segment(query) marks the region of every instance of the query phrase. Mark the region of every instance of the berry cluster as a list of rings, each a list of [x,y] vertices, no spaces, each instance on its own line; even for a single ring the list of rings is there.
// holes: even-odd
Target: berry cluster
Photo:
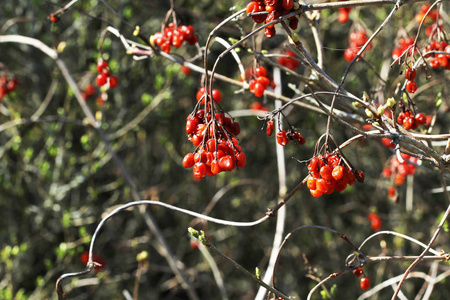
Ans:
[[[420,24],[425,16],[425,15],[430,8],[430,5],[426,4],[422,5],[419,12],[415,15],[415,19],[418,24]],[[425,20],[425,22],[429,22],[427,21],[431,20],[434,22],[436,22],[439,15],[438,10],[436,9],[430,11]]]
[[[399,114],[397,118],[397,123],[401,125],[403,125],[404,128],[408,130],[413,129],[413,130],[417,129],[420,125],[425,125],[427,121],[427,117],[422,113],[417,113],[414,117],[414,114],[409,110],[404,109],[406,110],[405,111],[400,113]]]
[[[429,61],[430,66],[435,69],[439,67],[440,66],[448,70],[450,69],[450,54],[432,54],[430,55],[425,56],[428,57],[426,58],[431,57]],[[430,42],[426,48],[426,52],[433,51],[441,51],[448,52],[450,53],[450,45],[449,45],[444,41],[440,41],[434,40]]]
[[[293,9],[295,5],[294,0],[253,0],[248,3],[246,10],[247,14],[252,14],[251,17],[256,23],[269,23],[288,13]],[[299,20],[297,16],[289,17],[289,27],[294,30],[297,30]],[[269,39],[275,35],[275,28],[273,23],[265,28],[265,34]]]
[[[364,182],[365,177],[363,171],[353,171],[348,167],[343,165],[343,160],[336,154],[327,154],[326,155],[313,157],[310,162],[308,169],[310,174],[307,180],[307,185],[310,190],[310,193],[315,197],[319,197],[323,194],[331,194],[336,190],[340,192],[346,189],[347,185],[353,185],[355,181]]]
[[[402,56],[402,55],[405,51],[409,50],[414,43],[414,39],[412,38],[400,38],[399,41],[399,47],[393,49],[392,54],[392,56],[393,60],[397,60],[398,58]],[[409,51],[409,53],[410,55],[411,51]]]
[[[401,164],[395,155],[390,161],[390,167],[385,167],[382,172],[383,177],[387,178],[397,186],[400,186],[404,184],[407,175],[414,175],[416,167],[413,163],[417,163],[417,158],[402,153],[401,155],[404,160]],[[388,194],[389,198],[394,198],[397,193],[395,188],[392,184],[388,190]]]
[[[373,212],[371,212],[368,214],[368,218],[371,224],[371,229],[375,231],[379,231],[382,225],[382,221],[379,215]]]
[[[359,52],[359,48],[363,46],[368,40],[365,30],[362,30],[358,32],[352,32],[349,36],[350,46],[345,50],[344,55],[345,61],[346,59],[349,63],[350,62],[355,58],[357,53]],[[370,43],[367,48],[365,49],[370,50],[372,46]]]
[[[213,90],[212,95],[203,88],[197,94],[197,104],[196,109],[187,117],[186,126],[186,131],[188,138],[197,148],[194,152],[186,154],[183,160],[183,167],[188,168],[193,167],[193,175],[195,179],[200,179],[206,176],[214,176],[221,172],[234,170],[236,167],[243,168],[246,164],[246,157],[238,143],[237,137],[240,132],[240,125],[222,112],[217,112],[216,103],[222,99],[219,90]],[[199,103],[204,103],[205,109],[198,109]],[[215,95],[214,91],[217,91]]]
[[[261,66],[260,66],[256,68],[254,74],[253,72],[253,77],[257,77],[250,80],[249,87],[250,92],[254,94],[255,96],[260,97],[264,94],[265,89],[270,86],[271,81],[267,76],[267,72],[265,68]]]
[[[110,72],[108,62],[102,59],[99,59],[97,63],[97,70],[99,74],[97,75],[96,80],[97,85],[101,87],[106,85],[110,88],[115,88],[118,84],[118,80],[117,76],[113,75],[110,74]]]
[[[283,55],[278,59],[278,63],[283,66],[293,71],[294,70],[298,67],[300,63],[299,62],[297,59],[291,59],[293,58],[297,58],[298,56],[292,50],[288,50],[283,53]]]
[[[339,8],[338,18],[338,22],[342,24],[346,23],[349,19],[349,13],[352,9],[352,7],[343,7]],[[347,1],[345,0],[339,0],[342,1]]]
[[[305,139],[299,132],[294,130],[295,129],[290,129],[289,131],[281,130],[276,134],[276,139],[278,144],[282,146],[288,145],[287,144],[291,141],[289,140],[293,140],[297,142],[297,144],[301,145],[305,144],[306,140]],[[273,134],[275,126],[274,125],[274,121],[270,120],[266,122],[266,134],[270,136]]]
[[[9,94],[15,90],[19,82],[16,78],[8,79],[7,76],[3,75],[4,76],[0,76],[0,104],[3,97]]]
[[[160,46],[161,50],[166,53],[170,52],[172,46],[178,49],[185,41],[190,45],[195,45],[198,40],[198,36],[194,32],[194,28],[192,25],[184,26],[186,25],[178,26],[173,23],[167,25],[169,26],[165,26],[162,32],[158,32],[150,38],[151,43]]]

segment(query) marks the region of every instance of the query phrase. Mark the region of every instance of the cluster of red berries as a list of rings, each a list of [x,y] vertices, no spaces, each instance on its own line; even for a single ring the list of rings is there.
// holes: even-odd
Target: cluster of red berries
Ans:
[[[399,41],[399,47],[393,49],[392,54],[392,58],[395,60],[397,60],[405,51],[410,50],[409,53],[410,54],[412,50],[410,49],[414,42],[414,38],[400,38]]]
[[[415,68],[407,67],[405,71],[405,78],[407,79],[406,86],[406,90],[410,93],[415,93],[417,89],[417,85],[415,81],[416,75],[416,70]]]
[[[99,59],[97,63],[97,72],[99,73],[96,78],[96,82],[98,86],[102,87],[103,86],[108,85],[109,88],[115,88],[118,84],[118,80],[117,76],[113,75],[110,74],[110,72],[108,62],[102,59]]]
[[[276,137],[277,143],[282,146],[284,146],[288,144],[290,140],[293,140],[297,142],[297,144],[301,145],[305,144],[306,140],[305,139],[300,133],[292,129],[288,131],[282,130],[281,130],[277,132]],[[266,134],[270,136],[273,134],[275,126],[274,127],[274,122],[271,120],[266,122]]]
[[[349,36],[350,46],[345,50],[344,55],[345,61],[346,59],[349,63],[350,62],[355,58],[357,53],[359,52],[359,48],[363,46],[368,40],[365,30],[362,30],[358,32],[352,32]],[[370,50],[372,46],[370,43],[367,48],[365,49]]]
[[[278,63],[283,66],[293,71],[294,70],[298,67],[300,63],[297,59],[292,59],[298,57],[292,50],[288,50],[283,53],[283,55],[278,59]]]
[[[252,76],[257,77],[252,79],[249,84],[249,88],[250,92],[254,94],[255,96],[260,97],[264,94],[265,89],[270,86],[271,81],[267,76],[267,71],[264,67],[260,66],[255,69],[255,71]]]
[[[373,212],[371,212],[368,214],[368,218],[371,224],[371,229],[375,231],[379,231],[382,225],[382,221],[379,215]]]
[[[7,76],[3,75],[4,76],[0,76],[0,103],[2,99],[2,98],[15,90],[19,82],[18,79],[14,78],[10,79],[9,80]]]
[[[450,54],[433,54],[425,56],[428,57],[426,58],[431,57],[429,61],[430,66],[435,69],[439,67],[440,66],[448,70],[450,69]],[[450,53],[450,45],[449,45],[444,41],[438,41],[434,40],[430,42],[426,48],[426,52],[433,51],[442,51]]]
[[[349,19],[349,13],[352,9],[352,7],[343,7],[339,8],[338,18],[338,22],[342,24],[346,23]],[[339,0],[342,1],[347,1],[345,0]]]
[[[422,5],[419,12],[415,15],[415,19],[418,24],[420,24],[425,16],[425,15],[430,8],[430,5],[426,4]],[[436,9],[430,11],[425,20],[425,22],[428,22],[430,20],[434,22],[436,22],[439,15],[438,10]]]
[[[327,154],[326,155],[313,157],[310,162],[308,169],[310,174],[307,180],[307,185],[310,190],[311,195],[315,197],[319,197],[323,194],[331,194],[336,190],[340,192],[346,189],[347,185],[353,185],[357,180],[360,182],[364,182],[365,177],[362,171],[353,171],[348,167],[342,165],[343,161],[337,154]]]
[[[200,109],[193,112],[187,117],[186,126],[186,132],[188,136],[188,140],[194,144],[197,148],[194,152],[186,154],[183,160],[183,167],[188,168],[193,167],[193,173],[194,179],[200,179],[206,176],[214,176],[219,173],[225,171],[230,171],[238,167],[240,168],[246,166],[246,157],[238,143],[237,137],[240,132],[240,125],[222,112],[213,113],[218,110],[214,105],[222,99],[220,91],[214,89],[212,94],[206,92],[206,89],[202,88],[197,94],[198,108],[199,102],[204,103],[205,109]]]
[[[385,167],[382,172],[382,175],[386,178],[391,180],[391,182],[393,181],[396,186],[400,186],[404,184],[406,176],[415,174],[416,166],[412,163],[417,163],[417,158],[402,153],[401,155],[404,160],[401,164],[395,155],[390,161],[390,167]],[[389,198],[393,198],[396,194],[395,187],[391,185],[388,191]]]
[[[267,24],[290,12],[294,7],[294,0],[253,0],[248,3],[246,10],[247,14],[252,14],[251,17],[256,23],[263,23]],[[297,16],[289,17],[289,27],[294,30],[297,30],[299,20]],[[275,29],[274,24],[265,27],[265,34],[269,39],[275,35]]]
[[[404,128],[408,130],[413,129],[413,130],[417,129],[420,125],[425,125],[427,122],[427,117],[422,113],[417,113],[414,117],[414,114],[409,110],[404,109],[406,110],[404,112],[400,112],[397,118],[397,123],[401,125],[403,125]]]
[[[362,277],[360,281],[360,288],[364,290],[371,288],[370,287],[370,279],[367,277]],[[358,268],[354,270],[353,271],[354,276],[359,277],[363,276],[364,273],[362,268]]]
[[[182,164],[185,168],[189,168],[193,167],[193,174],[194,178],[202,178],[206,176],[214,176],[221,172],[234,170],[236,167],[243,168],[246,164],[246,157],[238,143],[237,139],[232,138],[232,141],[224,139],[217,140],[213,138],[209,138],[205,144],[200,146],[195,153],[189,153],[184,156]]]
[[[198,36],[195,34],[193,25],[184,25],[178,26],[173,23],[171,23],[164,27],[163,32],[158,32],[151,37],[151,42],[159,46],[163,52],[168,53],[170,52],[172,46],[178,49],[185,41],[190,45],[195,45],[198,40]]]

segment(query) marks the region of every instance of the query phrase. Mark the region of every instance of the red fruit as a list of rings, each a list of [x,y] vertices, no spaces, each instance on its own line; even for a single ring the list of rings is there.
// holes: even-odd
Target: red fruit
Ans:
[[[332,169],[329,165],[325,165],[320,168],[320,175],[323,179],[327,180],[331,180],[333,178],[332,175]]]
[[[316,190],[316,181],[317,179],[313,177],[310,175],[309,174],[307,181],[307,187],[311,190]]]
[[[191,248],[194,250],[198,250],[199,248],[199,244],[197,240],[191,240],[190,243]]]
[[[362,268],[358,268],[354,270],[353,271],[354,276],[359,277],[361,277],[363,274],[363,270]]]
[[[317,189],[315,190],[310,190],[311,195],[314,197],[319,197],[323,195],[323,191],[322,193],[321,191]]]
[[[196,95],[196,100],[199,101],[201,100],[205,93],[205,87],[201,87],[198,91]],[[204,101],[203,102],[204,104]]]
[[[299,18],[298,20],[297,16],[293,16],[293,17],[288,18],[289,22],[289,26],[292,30],[296,30],[298,28]]]
[[[447,55],[443,54],[439,54],[437,55],[437,59],[438,61],[440,66],[444,67],[448,64],[448,60]]]
[[[224,171],[230,171],[236,167],[234,158],[230,155],[227,155],[219,159],[219,164],[220,168]]]
[[[304,137],[298,132],[294,132],[292,135],[293,139],[300,145],[306,144],[305,143],[306,141]]]
[[[405,71],[405,77],[407,80],[414,81],[414,80],[416,77],[416,69],[414,68],[408,67]]]
[[[88,84],[85,89],[85,92],[87,96],[93,96],[95,93],[95,89],[94,85],[90,84]]]
[[[108,65],[107,61],[103,60],[99,60],[97,63],[97,69],[98,73],[103,73],[105,69],[106,70],[108,69]]]
[[[110,88],[115,88],[118,84],[118,80],[117,76],[113,76],[115,75],[109,77],[109,84]]]
[[[188,133],[192,133],[196,130],[197,126],[199,123],[198,118],[190,116],[189,116],[186,123],[186,132]]]
[[[431,67],[434,68],[438,68],[439,66],[439,62],[437,58],[432,58],[429,62]]]
[[[206,170],[207,168],[205,163],[201,162],[198,162],[194,164],[193,169],[193,176],[197,178],[202,178],[206,176]]]
[[[362,277],[360,281],[360,285],[361,289],[365,290],[370,288],[370,279],[366,277]]]
[[[422,113],[417,113],[415,117],[416,120],[420,125],[424,125],[426,122],[426,116]]]
[[[236,161],[237,159],[236,163],[237,167],[241,168],[245,167],[246,163],[246,157],[245,153],[241,152],[236,154]]]
[[[93,254],[92,261],[101,265],[95,265],[94,272],[97,273],[102,269],[106,267],[106,263],[101,257],[94,253]],[[87,264],[89,260],[89,253],[87,250],[80,255],[80,259],[82,263]]]
[[[189,68],[189,67],[182,65],[180,68],[181,73],[182,73],[187,76],[188,76],[192,73],[192,69]]]
[[[407,81],[406,88],[406,90],[410,93],[415,93],[417,90],[417,83],[416,85],[415,81]]]
[[[370,214],[369,212],[368,219],[370,220],[371,224],[371,229],[375,231],[381,230],[380,229],[382,225],[382,221],[380,217],[376,214],[371,212]]]
[[[404,185],[403,184],[405,180],[405,176],[404,176],[400,174],[396,174],[394,180],[395,184],[398,186]]]
[[[222,98],[221,92],[219,90],[215,89],[213,89],[212,92],[212,98],[217,102],[221,102]]]
[[[349,19],[349,13],[345,10],[343,10],[339,9],[338,20],[338,22],[342,24],[346,23]]]
[[[192,153],[187,153],[183,159],[182,163],[185,168],[191,168],[195,163],[194,158],[194,154]]]
[[[98,86],[102,86],[106,84],[107,82],[108,77],[107,74],[103,73],[99,74],[98,74],[96,78],[96,82]]]
[[[55,23],[59,21],[59,17],[58,15],[51,13],[53,14],[50,14],[49,18],[51,22]]]
[[[339,165],[340,166],[335,166],[332,171],[332,176],[335,180],[339,180],[343,177],[344,173],[344,167]]]
[[[293,8],[294,1],[292,0],[281,0],[281,4],[284,9],[289,11],[290,10]]]
[[[273,134],[274,128],[274,123],[273,121],[269,121],[265,124],[267,125],[266,129],[266,133],[269,137],[270,136]]]
[[[382,173],[385,178],[390,178],[392,174],[392,173],[391,169],[386,167],[386,168],[383,169]]]
[[[274,36],[275,36],[275,29],[274,27],[268,28],[270,27],[266,27],[264,32],[265,32],[266,37],[271,38]]]
[[[354,52],[353,49],[349,48],[347,48],[344,53],[344,57],[346,61],[351,62],[356,56],[357,52]]]
[[[396,194],[397,192],[395,187],[393,186],[389,186],[388,191],[388,196],[389,198],[393,198]]]
[[[325,179],[321,178],[317,179],[316,180],[316,186],[317,190],[322,191],[320,192],[325,193],[327,192],[329,188],[327,184],[327,181]]]
[[[221,172],[222,170],[219,164],[219,161],[217,160],[213,160],[211,163],[211,171],[213,174],[217,174]]]
[[[264,94],[264,93],[265,88],[264,85],[257,81],[254,86],[254,92],[255,96],[260,97]]]
[[[359,170],[355,172],[355,177],[357,181],[363,183],[365,179],[365,176],[363,172]]]
[[[262,66],[260,66],[255,69],[255,73],[257,77],[266,77],[267,73],[266,69]]]
[[[289,142],[289,138],[287,136],[287,132],[283,130],[280,130],[276,135],[277,143],[280,145],[284,146],[288,144]]]

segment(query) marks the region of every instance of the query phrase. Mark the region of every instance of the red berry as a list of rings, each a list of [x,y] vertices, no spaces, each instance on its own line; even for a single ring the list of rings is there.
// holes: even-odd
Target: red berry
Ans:
[[[115,88],[118,84],[118,80],[117,76],[113,76],[115,75],[109,77],[109,84],[110,88]]]
[[[268,121],[267,124],[266,130],[266,134],[270,136],[273,134],[274,128],[274,122],[272,121]]]
[[[59,16],[55,14],[51,13],[49,17],[51,22],[55,23],[59,21]]]
[[[222,98],[221,92],[219,90],[215,89],[213,89],[212,92],[212,98],[217,102],[221,102]]]
[[[180,68],[181,73],[182,73],[187,76],[191,74],[192,73],[192,69],[189,68],[189,67],[182,65]]]
[[[405,78],[408,80],[413,81],[416,77],[416,69],[414,68],[408,67],[405,71]]]
[[[96,78],[96,82],[98,86],[102,86],[106,84],[107,82],[107,78],[108,78],[107,74],[103,73],[99,74],[98,74]]]
[[[422,113],[417,113],[415,117],[416,121],[421,125],[424,125],[426,122],[426,118],[424,114]]]
[[[237,153],[236,156],[237,162],[236,160],[237,167],[241,168],[245,167],[246,163],[246,157],[245,153],[241,152],[239,153]]]
[[[331,180],[333,178],[332,175],[332,169],[329,165],[325,165],[320,168],[320,175],[323,179],[327,180]]]
[[[277,143],[280,145],[284,146],[288,144],[289,142],[289,138],[287,136],[287,132],[283,130],[280,130],[276,135]]]
[[[197,178],[202,178],[206,176],[206,164],[202,162],[197,162],[199,163],[195,163],[193,167],[193,176]]]
[[[184,156],[182,164],[186,168],[191,168],[195,163],[194,158],[194,154],[193,153],[189,153]]]
[[[314,197],[319,197],[323,195],[323,192],[317,189],[315,190],[310,190],[311,195]]]
[[[97,69],[98,73],[103,73],[103,71],[108,69],[108,62],[104,60],[100,59],[97,64]]]
[[[227,155],[219,159],[219,164],[220,168],[224,171],[230,171],[236,167],[234,158],[230,155]]]
[[[370,288],[370,279],[366,277],[362,277],[364,278],[361,278],[360,285],[361,289],[365,290]]]
[[[293,139],[300,145],[306,144],[305,143],[306,141],[304,137],[298,132],[294,132],[292,135]]]
[[[255,73],[257,77],[266,77],[267,73],[266,69],[262,66],[260,66],[256,68]]]
[[[289,11],[290,10],[293,8],[294,2],[293,0],[281,0],[281,4],[284,9]]]
[[[415,93],[417,90],[417,83],[416,85],[415,81],[410,80],[412,81],[408,81],[406,85],[406,90],[410,93]]]
[[[373,212],[369,213],[368,218],[370,220],[371,224],[371,229],[375,231],[381,230],[380,229],[382,225],[382,221],[380,217],[375,213],[371,213]]]
[[[363,270],[362,268],[358,268],[354,270],[353,271],[354,276],[359,277],[361,277],[363,274]]]
[[[255,96],[260,97],[264,94],[264,93],[265,88],[264,85],[257,81],[254,86],[254,92]]]
[[[339,9],[338,20],[338,22],[342,24],[346,23],[349,19],[349,13],[345,10],[343,10]]]
[[[335,180],[339,180],[343,177],[344,173],[344,167],[339,165],[337,166],[335,166],[332,171],[332,176]]]

